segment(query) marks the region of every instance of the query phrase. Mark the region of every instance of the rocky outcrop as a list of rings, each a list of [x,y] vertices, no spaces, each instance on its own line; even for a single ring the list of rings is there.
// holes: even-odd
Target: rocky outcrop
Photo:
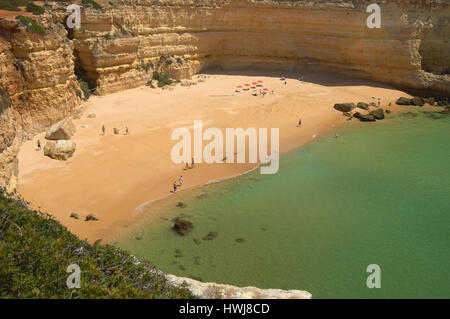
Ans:
[[[356,112],[353,116],[363,122],[375,122],[376,120],[375,116],[371,114],[363,114],[359,112]]]
[[[334,109],[338,110],[338,111],[347,113],[353,110],[357,106],[353,103],[339,103],[334,105]]]
[[[50,128],[46,133],[46,134],[45,138],[49,140],[68,140],[75,134],[75,130],[76,130],[75,126],[70,118],[66,119],[64,119],[50,127]]]
[[[174,275],[166,275],[166,278],[170,284],[179,287],[186,284],[186,288],[190,290],[192,294],[201,299],[214,299],[218,298],[233,299],[311,299],[312,295],[308,291],[294,290],[266,289],[261,289],[254,287],[244,287],[242,288],[234,286],[214,283],[204,283],[193,279],[173,276]]]
[[[51,140],[46,143],[46,144],[44,148],[44,155],[49,157],[53,159],[62,160],[66,160],[72,156],[75,151],[76,147],[76,143],[72,141],[62,140],[55,141]]]
[[[364,102],[359,102],[357,105],[357,107],[361,109],[368,110],[369,108],[369,104]]]
[[[380,108],[379,108],[375,110],[374,110],[369,113],[371,115],[377,119],[377,120],[381,120],[385,118],[384,110]]]
[[[54,21],[49,13],[34,18],[45,29],[45,36],[26,31],[16,19],[0,19],[0,87],[2,94],[9,103],[3,103],[0,112],[0,186],[6,187],[8,192],[13,191],[16,187],[18,168],[16,156],[22,142],[30,138],[35,134],[44,130],[56,122],[75,113],[80,100],[81,93],[74,71],[73,43],[67,37],[67,33],[64,26]]]

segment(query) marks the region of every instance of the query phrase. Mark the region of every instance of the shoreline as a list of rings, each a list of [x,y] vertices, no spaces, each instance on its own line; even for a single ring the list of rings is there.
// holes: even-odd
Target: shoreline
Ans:
[[[283,85],[277,77],[255,75],[247,76],[217,74],[208,74],[208,79],[194,86],[163,89],[153,89],[142,87],[99,97],[95,96],[84,104],[82,118],[74,120],[78,130],[73,139],[77,144],[77,149],[73,157],[66,162],[54,161],[33,150],[37,137],[44,141],[43,132],[22,145],[19,155],[19,194],[34,207],[49,212],[79,237],[86,238],[91,242],[108,237],[131,224],[140,221],[139,209],[169,197],[170,181],[177,180],[179,175],[183,175],[185,181],[180,191],[191,189],[243,175],[258,168],[261,164],[231,164],[227,163],[197,164],[195,168],[185,171],[180,168],[185,165],[169,163],[170,148],[177,141],[170,141],[170,130],[176,127],[186,127],[191,130],[194,118],[202,119],[205,127],[217,127],[221,129],[227,127],[280,127],[280,155],[316,140],[313,135],[320,136],[354,121],[347,122],[341,113],[333,109],[334,103],[367,100],[369,96],[381,96],[383,108],[398,97],[408,95],[392,88],[370,86],[371,82],[361,80],[357,86],[333,87],[315,83],[303,82],[288,78],[289,85]],[[248,91],[237,95],[216,97],[217,93],[225,94],[235,90],[235,84],[255,81],[262,77],[265,85],[279,93],[264,97],[252,97]],[[99,217],[99,221],[87,222],[68,217],[71,212],[77,212],[82,217],[92,212]],[[130,127],[130,135],[114,135],[109,131],[116,126],[122,128],[123,124]],[[99,134],[101,123],[105,123],[109,130],[106,137]],[[295,127],[298,117],[302,118],[302,128]],[[96,113],[96,119],[85,118],[89,113]],[[330,75],[338,79],[346,79],[339,75]],[[398,106],[393,105],[389,108],[395,110]]]

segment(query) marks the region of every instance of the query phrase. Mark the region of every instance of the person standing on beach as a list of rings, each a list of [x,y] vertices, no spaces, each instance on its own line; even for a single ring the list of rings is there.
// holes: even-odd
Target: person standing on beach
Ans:
[[[192,168],[194,168],[195,162],[194,163],[194,158],[192,158],[191,167]]]
[[[125,135],[128,135],[129,134],[129,130],[127,125],[125,131]]]
[[[104,125],[102,125],[102,131],[103,135],[105,135],[106,129]]]
[[[298,122],[297,128],[298,127],[300,127],[302,123],[301,117]]]
[[[41,150],[41,143],[39,138],[37,141],[37,146],[38,150]]]
[[[173,193],[175,193],[177,189],[177,185],[175,180],[173,183]]]
[[[179,179],[179,181],[180,187],[183,183],[183,176],[180,176]]]

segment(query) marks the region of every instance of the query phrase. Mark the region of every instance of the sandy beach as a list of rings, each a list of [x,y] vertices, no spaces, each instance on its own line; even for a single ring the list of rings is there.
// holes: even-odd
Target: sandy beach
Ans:
[[[184,182],[180,190],[201,185],[211,180],[238,175],[253,168],[258,164],[196,164],[194,169],[184,170],[184,164],[174,164],[171,159],[171,150],[176,142],[170,139],[173,129],[181,127],[193,128],[194,120],[202,120],[204,129],[209,127],[226,128],[280,128],[280,154],[305,144],[341,125],[356,125],[357,120],[347,121],[345,116],[332,108],[335,103],[352,102],[373,102],[372,97],[380,98],[382,108],[393,102],[399,97],[408,95],[400,91],[376,83],[327,74],[304,74],[304,83],[297,80],[298,75],[245,73],[241,75],[213,73],[206,75],[206,79],[190,87],[178,85],[167,89],[142,87],[105,96],[93,96],[84,104],[82,117],[74,120],[77,130],[72,139],[78,145],[73,157],[66,161],[52,160],[36,149],[37,138],[45,145],[45,131],[24,143],[19,154],[19,194],[34,207],[50,213],[70,230],[81,238],[93,241],[104,237],[139,218],[132,212],[143,203],[170,195],[172,184],[182,174]],[[262,87],[277,93],[254,97],[250,91],[235,92],[237,86],[262,80]],[[100,220],[85,222],[83,217],[93,212]],[[69,217],[73,211],[79,214],[79,220]],[[107,129],[104,137],[100,131],[103,124]],[[113,128],[120,128],[120,135],[113,134]],[[302,127],[297,127],[298,118],[302,118]],[[283,75],[287,76],[287,84],[279,78]],[[129,129],[129,135],[124,134],[126,125]],[[364,123],[363,125],[380,125],[377,123]],[[391,110],[397,110],[399,106],[391,106]],[[96,118],[86,118],[93,113]]]

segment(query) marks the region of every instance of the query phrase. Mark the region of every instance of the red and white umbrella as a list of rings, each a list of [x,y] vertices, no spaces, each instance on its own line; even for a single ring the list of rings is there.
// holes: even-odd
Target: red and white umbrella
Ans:
[[[263,83],[263,82],[264,81],[260,80],[256,82]]]
[[[245,86],[252,86],[249,84],[245,84]]]

